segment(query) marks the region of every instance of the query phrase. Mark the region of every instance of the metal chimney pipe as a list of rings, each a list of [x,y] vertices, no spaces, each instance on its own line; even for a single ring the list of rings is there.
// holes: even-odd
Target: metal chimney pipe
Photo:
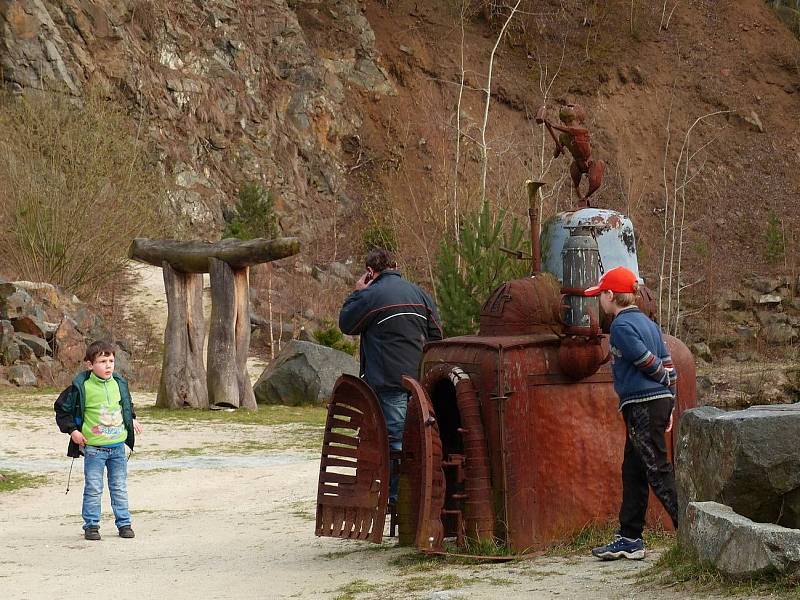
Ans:
[[[531,274],[535,275],[541,271],[540,229],[540,203],[538,191],[546,183],[539,181],[526,180],[526,186],[528,195],[529,205],[528,211],[530,223],[531,247],[531,254],[532,258],[531,267]]]

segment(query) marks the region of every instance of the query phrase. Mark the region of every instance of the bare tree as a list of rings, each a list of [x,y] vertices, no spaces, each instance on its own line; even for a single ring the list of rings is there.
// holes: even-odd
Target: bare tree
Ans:
[[[484,90],[486,97],[483,114],[483,119],[480,131],[480,145],[482,161],[481,178],[481,202],[485,202],[486,198],[486,182],[488,167],[488,145],[486,139],[486,134],[491,100],[493,71],[496,52],[508,26],[514,17],[520,5],[522,0],[517,0],[516,4],[511,9],[500,31],[490,54],[486,86]]]

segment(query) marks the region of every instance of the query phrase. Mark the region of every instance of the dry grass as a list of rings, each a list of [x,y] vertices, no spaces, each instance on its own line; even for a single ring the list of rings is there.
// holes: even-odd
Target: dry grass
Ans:
[[[159,172],[138,140],[138,130],[132,130],[130,118],[118,107],[96,93],[90,91],[80,100],[58,96],[0,96],[0,261],[3,271],[17,278],[52,283],[88,297],[101,284],[121,272],[129,243],[136,236],[156,235],[165,230],[165,187]]]

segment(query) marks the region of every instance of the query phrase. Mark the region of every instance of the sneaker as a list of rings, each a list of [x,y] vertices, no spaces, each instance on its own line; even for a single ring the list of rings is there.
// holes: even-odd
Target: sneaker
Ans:
[[[118,533],[121,538],[134,538],[135,536],[133,529],[130,525],[124,525],[119,528]]]
[[[84,530],[84,536],[86,540],[94,540],[92,541],[100,540],[101,538],[98,527],[89,527]]]
[[[644,541],[640,538],[636,539],[632,539],[616,535],[614,540],[608,544],[592,549],[592,554],[596,557],[605,560],[614,560],[623,558],[634,560],[642,560],[645,556]]]

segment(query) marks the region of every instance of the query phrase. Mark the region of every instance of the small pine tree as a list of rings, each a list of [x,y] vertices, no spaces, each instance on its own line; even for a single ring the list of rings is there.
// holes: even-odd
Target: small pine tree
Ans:
[[[766,246],[765,251],[766,259],[771,263],[775,263],[783,258],[785,250],[785,243],[783,233],[781,220],[774,211],[770,211],[768,217],[765,238]]]
[[[392,228],[386,225],[375,223],[364,229],[362,236],[362,249],[365,254],[376,248],[383,248],[391,252],[396,252],[398,248],[395,234]]]
[[[355,355],[358,349],[356,344],[347,340],[339,328],[331,321],[327,320],[323,322],[322,327],[314,332],[314,336],[320,345],[326,346],[346,353],[351,355]]]
[[[278,233],[277,218],[274,211],[274,201],[271,195],[267,192],[257,183],[247,183],[239,191],[234,209],[226,224],[223,234],[223,238],[233,237],[243,240],[258,238],[266,238],[271,239],[277,237]]]
[[[478,329],[481,304],[497,286],[506,281],[524,276],[530,265],[515,260],[500,250],[501,246],[513,250],[529,251],[529,243],[522,228],[516,218],[512,217],[506,226],[507,213],[503,209],[493,216],[487,201],[480,210],[466,215],[459,232],[459,243],[452,239],[444,240],[437,256],[435,283],[441,316],[447,336],[474,334]]]

